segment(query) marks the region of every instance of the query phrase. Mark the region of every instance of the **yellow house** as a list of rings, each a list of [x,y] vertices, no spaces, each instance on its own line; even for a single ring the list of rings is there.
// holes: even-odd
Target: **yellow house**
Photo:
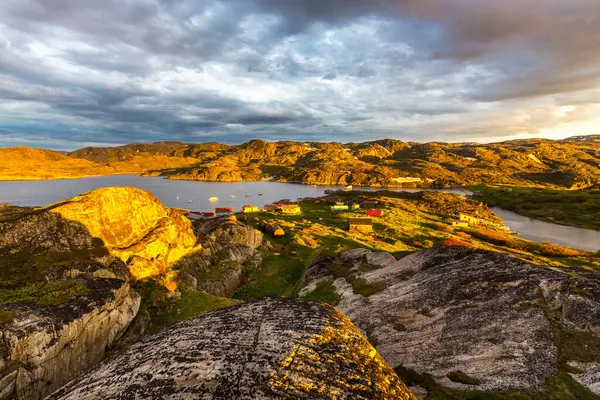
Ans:
[[[260,211],[258,206],[246,205],[244,205],[243,209],[242,207],[242,212],[247,213],[253,213],[258,212]]]
[[[465,221],[469,224],[477,224],[478,222],[478,218],[474,215],[469,213],[461,212],[459,215],[459,220]]]
[[[301,214],[301,208],[297,205],[293,204],[291,205],[283,205],[281,208],[282,213],[288,215],[296,215]]]

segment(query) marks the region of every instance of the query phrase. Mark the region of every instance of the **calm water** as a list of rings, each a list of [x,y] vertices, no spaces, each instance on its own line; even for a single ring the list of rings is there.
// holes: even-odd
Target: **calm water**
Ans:
[[[113,186],[128,186],[135,187],[149,191],[165,204],[171,207],[178,207],[202,211],[214,211],[214,207],[232,207],[236,210],[240,210],[244,204],[249,204],[261,206],[283,199],[295,200],[302,197],[315,197],[324,196],[324,190],[340,188],[324,186],[312,187],[307,185],[272,182],[250,182],[228,183],[168,180],[158,177],[141,177],[130,175],[114,175],[108,176],[66,180],[44,181],[0,181],[0,203],[7,203],[23,206],[43,206],[57,202],[97,188]],[[216,196],[220,200],[213,202],[208,201],[211,196]]]
[[[600,250],[600,231],[590,230],[560,225],[537,220],[519,215],[514,212],[495,207],[491,208],[494,213],[504,220],[505,224],[512,230],[519,233],[521,237],[537,242],[547,242],[561,245],[583,250],[592,251]]]
[[[159,177],[139,177],[131,175],[114,175],[108,176],[68,180],[44,181],[0,181],[0,202],[23,206],[42,206],[66,199],[96,188],[112,186],[131,186],[150,191],[165,204],[171,207],[179,207],[202,211],[211,211],[216,207],[231,207],[238,211],[246,203],[260,206],[286,198],[292,200],[305,197],[318,197],[324,195],[324,190],[340,188],[324,186],[312,187],[307,185],[272,182],[250,182],[228,183],[167,180]],[[519,233],[524,238],[539,242],[545,241],[585,250],[594,251],[600,249],[600,232],[564,226],[531,219],[503,209],[495,208],[492,210],[514,231]],[[468,191],[458,189],[446,191],[464,195],[471,195]],[[220,199],[215,202],[208,201],[212,195]],[[417,189],[401,189],[410,192],[420,191]]]

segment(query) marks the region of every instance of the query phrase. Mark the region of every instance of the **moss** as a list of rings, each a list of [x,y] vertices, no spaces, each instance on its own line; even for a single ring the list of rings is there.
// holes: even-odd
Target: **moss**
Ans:
[[[11,323],[16,315],[15,311],[0,310],[0,326],[2,325],[6,325]]]
[[[388,286],[383,282],[371,283],[366,280],[362,278],[358,278],[351,281],[354,294],[361,294],[367,297],[377,293],[385,289]]]
[[[600,338],[596,335],[591,333],[579,331],[571,331],[567,330],[562,332],[560,343],[561,356],[565,362],[568,361],[591,362],[600,362]]]
[[[54,305],[67,302],[72,297],[89,293],[89,290],[83,282],[76,280],[66,280],[62,281],[55,281],[46,283],[38,282],[28,284],[18,288],[0,290],[0,304],[21,303],[34,303],[42,305]]]
[[[468,385],[477,385],[481,383],[479,379],[472,377],[465,373],[459,370],[448,372],[447,376],[451,381]]]
[[[334,285],[332,279],[327,281],[322,281],[317,283],[315,290],[314,290],[303,297],[308,300],[325,303],[327,303],[334,306],[338,304],[340,300],[340,296],[336,293]]]
[[[241,301],[232,299],[219,297],[200,292],[190,291],[185,291],[181,293],[181,299],[170,302],[158,313],[155,308],[151,313],[152,321],[152,330],[157,330],[175,323],[204,313],[209,311],[231,306],[241,303]]]

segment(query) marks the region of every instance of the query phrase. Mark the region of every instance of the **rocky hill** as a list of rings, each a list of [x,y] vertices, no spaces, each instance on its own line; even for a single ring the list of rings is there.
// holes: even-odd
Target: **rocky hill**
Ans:
[[[538,398],[566,399],[595,398],[590,392],[600,393],[600,281],[595,273],[583,273],[579,275],[524,262],[506,255],[460,247],[440,247],[418,252],[398,260],[389,254],[357,249],[321,258],[304,274],[299,295],[311,298],[322,298],[334,304],[365,332],[385,360],[411,385],[417,385],[438,394],[445,393],[449,396],[436,398],[464,398],[450,396],[446,390],[545,393]],[[587,388],[574,389],[578,384]]]
[[[31,208],[0,205],[0,339],[0,399],[41,399],[101,360],[125,332],[140,308],[140,295],[132,290],[128,281],[158,275],[166,285],[176,285],[164,276],[168,267],[197,248],[191,223],[179,214],[165,207],[151,194],[135,188],[107,188],[93,191],[44,208]]]
[[[208,313],[181,323],[150,336],[124,353],[107,361],[81,379],[76,380],[52,395],[49,399],[96,399],[100,398],[189,399],[342,399],[387,400],[415,398],[391,369],[347,318],[333,308],[299,300],[266,298],[262,300]]]
[[[429,143],[404,142],[391,139],[360,143],[327,143],[283,141],[274,143],[261,140],[253,140],[240,145],[231,146],[214,143],[188,144],[177,142],[161,142],[146,144],[134,144],[111,148],[84,148],[65,155],[46,151],[45,160],[41,163],[23,153],[38,150],[19,148],[3,150],[1,179],[48,179],[126,173],[168,177],[172,179],[228,182],[266,180],[324,185],[348,185],[382,187],[441,187],[471,185],[485,183],[578,189],[591,187],[600,183],[600,144],[593,135],[556,141],[543,139],[518,140],[490,144],[433,142]]]
[[[87,149],[71,153],[75,157],[83,157],[89,160],[108,162],[116,158],[125,159],[141,151],[153,151],[167,156],[180,155],[196,157],[198,161],[196,166],[179,168],[167,167],[147,173],[153,175],[162,175],[174,179],[230,182],[235,181],[273,179],[279,181],[297,182],[322,185],[354,185],[380,187],[439,187],[494,183],[566,188],[585,188],[600,183],[600,143],[585,136],[586,140],[574,138],[561,141],[540,139],[520,140],[489,144],[459,143],[424,143],[406,142],[390,139],[361,143],[309,143],[285,141],[274,143],[258,140],[235,146],[221,146],[214,144],[192,145],[162,143],[147,145],[130,145],[117,149]]]

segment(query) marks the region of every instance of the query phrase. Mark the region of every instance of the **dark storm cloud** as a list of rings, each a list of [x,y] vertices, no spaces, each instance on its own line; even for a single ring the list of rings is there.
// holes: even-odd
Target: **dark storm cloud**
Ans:
[[[432,139],[440,129],[457,138],[478,134],[511,135],[525,131],[533,134],[579,116],[590,116],[599,96],[580,94],[600,86],[600,2],[596,0],[483,1],[479,0],[250,0],[128,0],[3,0],[0,18],[0,104],[0,136],[24,134],[39,139],[41,127],[47,127],[49,136],[69,141],[115,143],[141,140],[210,138],[228,142],[254,134],[266,138],[357,137],[370,134],[378,137],[422,134],[422,140]],[[553,106],[578,106],[586,112],[556,113]]]

